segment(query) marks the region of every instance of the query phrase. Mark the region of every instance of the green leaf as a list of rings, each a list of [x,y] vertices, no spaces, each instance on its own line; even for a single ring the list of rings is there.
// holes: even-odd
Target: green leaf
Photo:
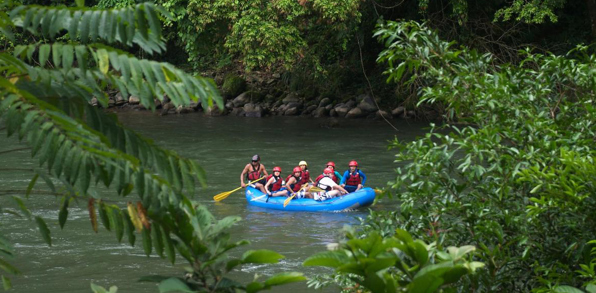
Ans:
[[[569,286],[565,285],[561,285],[556,287],[555,287],[553,291],[559,293],[584,293],[583,291],[574,287]]]
[[[184,282],[177,278],[170,278],[160,283],[158,287],[160,293],[175,292],[193,293],[194,291],[189,288]]]
[[[75,0],[76,6],[80,8],[84,8],[85,6],[85,0]]]
[[[62,230],[64,226],[68,216],[68,208],[70,200],[70,197],[66,196],[65,195],[62,199],[63,203],[62,202],[62,206],[59,212],[59,224],[61,228]]]
[[[133,224],[127,211],[123,211],[121,214],[124,225],[124,229],[128,239],[130,246],[134,246],[136,238],[134,232],[135,229]]]
[[[594,284],[588,284],[586,287],[586,291],[589,293],[596,293],[596,285]]]
[[[156,252],[159,256],[163,258],[164,256],[164,246],[161,228],[159,225],[152,225],[152,229],[151,231],[152,235],[153,247],[154,247]]]
[[[107,211],[107,207],[104,202],[100,200],[98,210],[99,215],[103,225],[109,231],[111,231],[111,228],[109,219]]]
[[[11,280],[3,275],[1,276],[4,290],[7,291],[11,289],[12,287],[12,285]]]
[[[117,238],[118,242],[120,243],[122,239],[124,231],[124,223],[121,214],[122,213],[119,207],[115,206],[110,206],[112,207],[108,209],[108,215],[110,222],[110,226],[113,228]]]
[[[329,267],[336,268],[349,262],[349,258],[344,252],[340,251],[328,251],[324,252],[318,253],[308,258],[304,261],[303,266],[324,266]]]
[[[264,283],[267,286],[275,286],[296,282],[305,281],[306,279],[303,275],[302,273],[294,272],[287,272],[285,273],[280,273],[273,276],[266,280]]]
[[[16,202],[20,209],[27,217],[30,221],[32,215],[30,211],[25,205],[21,198],[16,196],[13,196],[13,198]]]
[[[40,46],[39,53],[39,62],[41,66],[41,67],[45,67],[47,61],[49,57],[50,51],[50,45],[48,44],[44,44]]]
[[[4,260],[0,258],[0,269],[14,275],[19,275],[20,273],[20,271],[15,267],[9,263]]]
[[[163,236],[163,241],[166,254],[168,258],[172,264],[175,264],[175,260],[176,258],[174,245],[170,236],[168,232],[164,230],[162,234]]]
[[[51,246],[51,240],[50,231],[47,226],[45,222],[41,217],[37,216],[36,215],[35,219],[42,237],[46,243],[50,246]]]
[[[142,239],[143,247],[145,254],[149,257],[151,253],[152,249],[151,236],[150,231],[145,228],[143,228],[142,231]]]
[[[284,256],[276,252],[269,250],[249,250],[244,253],[241,259],[244,264],[249,263],[277,263],[280,259],[284,258]]]

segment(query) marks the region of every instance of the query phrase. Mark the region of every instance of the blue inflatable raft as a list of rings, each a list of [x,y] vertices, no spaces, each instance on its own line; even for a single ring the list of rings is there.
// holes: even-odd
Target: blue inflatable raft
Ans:
[[[288,198],[284,196],[278,197],[271,197],[267,198],[261,191],[252,187],[247,187],[245,193],[247,202],[251,205],[266,208],[291,211],[346,211],[368,206],[373,203],[375,196],[375,192],[371,187],[366,187],[356,192],[322,201],[316,201],[312,199],[294,199],[284,208],[283,203]]]

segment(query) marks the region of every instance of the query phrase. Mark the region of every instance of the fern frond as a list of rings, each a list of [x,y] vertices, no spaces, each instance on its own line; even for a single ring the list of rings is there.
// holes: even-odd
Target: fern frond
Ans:
[[[32,156],[37,157],[41,166],[46,165],[51,175],[64,180],[67,184],[75,187],[75,192],[80,195],[86,195],[91,182],[103,182],[106,187],[114,186],[120,196],[125,196],[135,189],[146,206],[158,208],[164,206],[177,205],[183,196],[180,192],[182,188],[193,189],[187,185],[173,186],[166,179],[173,178],[182,172],[182,168],[188,167],[189,161],[176,158],[154,159],[159,164],[170,164],[169,168],[163,167],[158,169],[163,173],[157,174],[153,168],[145,167],[138,159],[111,146],[110,140],[100,133],[72,118],[50,105],[17,88],[4,78],[0,78],[0,86],[5,89],[0,105],[0,118],[6,121],[8,135],[17,133],[26,140],[32,149]],[[154,148],[142,148],[143,151],[149,152],[153,151],[160,155]],[[162,156],[174,154],[162,152]],[[127,148],[122,145],[118,148]]]
[[[15,56],[30,63],[38,61],[41,67],[29,67],[29,73],[33,81],[49,85],[54,81],[64,85],[64,80],[77,81],[79,85],[83,85],[92,90],[94,95],[104,107],[107,107],[107,101],[100,87],[99,82],[104,83],[103,89],[108,87],[118,89],[126,99],[130,94],[139,97],[141,105],[154,110],[154,98],[163,101],[164,93],[177,106],[199,101],[204,105],[211,106],[214,102],[223,109],[223,102],[211,80],[200,77],[195,77],[188,74],[167,63],[138,59],[125,52],[104,45],[76,45],[55,43],[39,45],[17,46],[14,52]],[[53,68],[54,72],[48,69],[44,68]]]
[[[162,38],[161,28],[157,12],[160,11],[152,3],[143,3],[135,6],[117,9],[100,9],[33,6],[20,6],[10,11],[10,17],[15,26],[20,27],[34,35],[52,39],[67,32],[71,40],[83,43],[91,43],[101,41],[108,43],[118,42],[128,46],[136,44],[151,54],[155,52],[160,53],[165,50],[165,44]]]

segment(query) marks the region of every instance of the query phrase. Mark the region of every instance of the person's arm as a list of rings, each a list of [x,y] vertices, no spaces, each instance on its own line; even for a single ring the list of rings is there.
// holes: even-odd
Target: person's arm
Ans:
[[[245,185],[244,180],[246,174],[248,171],[248,163],[244,168],[240,176],[241,187],[244,188],[246,187],[246,183]]]
[[[265,177],[269,176],[268,172],[267,172],[265,167],[262,163],[261,166],[261,168],[263,171]]]
[[[274,179],[272,176],[267,182],[264,187],[265,189],[267,194],[270,194],[271,193],[268,188]]]
[[[332,189],[336,189],[339,190],[342,194],[346,194],[348,193],[347,190],[346,190],[340,185],[336,185],[332,187],[334,188]]]
[[[360,175],[362,179],[361,181],[361,185],[364,186],[366,182],[367,177],[366,176],[363,172],[359,170]]]
[[[341,178],[340,185],[343,187],[345,187],[346,182],[349,176],[349,171],[345,171],[343,176]]]
[[[340,181],[342,177],[340,173],[338,171],[334,171],[334,174],[338,180],[339,181]],[[339,185],[339,182],[335,182],[338,183]]]
[[[286,183],[285,186],[290,193],[292,194],[294,193],[293,190],[290,185],[296,181],[296,178],[292,176]]]

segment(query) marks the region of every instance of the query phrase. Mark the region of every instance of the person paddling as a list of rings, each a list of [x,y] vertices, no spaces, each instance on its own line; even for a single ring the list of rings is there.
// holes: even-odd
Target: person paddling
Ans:
[[[306,196],[304,191],[302,191],[304,184],[309,184],[304,182],[304,171],[298,166],[293,169],[293,173],[289,175],[286,179],[286,188],[289,192],[291,196],[295,194],[295,198],[299,199],[305,197],[310,198],[310,195]]]
[[[341,186],[336,183],[332,178],[334,170],[330,168],[326,168],[323,174],[324,176],[318,181],[316,186],[321,189],[326,190],[322,192],[308,192],[308,194],[312,196],[316,201],[321,201],[338,196],[342,194],[347,194],[348,192]]]
[[[314,184],[314,181],[311,179],[309,169],[308,171],[308,166],[306,161],[300,161],[298,166],[301,168],[302,172],[302,179],[301,183],[304,184],[311,182],[310,183]]]
[[[244,181],[245,179],[250,182],[269,175],[266,170],[264,165],[260,163],[260,156],[256,153],[252,158],[251,163],[247,164],[244,168],[240,176],[241,185],[244,189],[247,185]],[[260,192],[266,193],[264,186],[266,183],[266,179],[264,178],[254,183],[253,182],[254,187],[262,191]]]
[[[349,169],[345,171],[341,181],[340,185],[350,192],[354,192],[360,190],[366,182],[366,176],[359,168],[358,170],[358,165],[357,161],[353,160],[349,162]]]
[[[285,183],[281,175],[281,167],[277,166],[273,168],[272,174],[268,176],[267,181],[264,187],[266,191],[264,192],[268,195],[273,197],[282,196],[288,196],[288,190],[284,187]]]

